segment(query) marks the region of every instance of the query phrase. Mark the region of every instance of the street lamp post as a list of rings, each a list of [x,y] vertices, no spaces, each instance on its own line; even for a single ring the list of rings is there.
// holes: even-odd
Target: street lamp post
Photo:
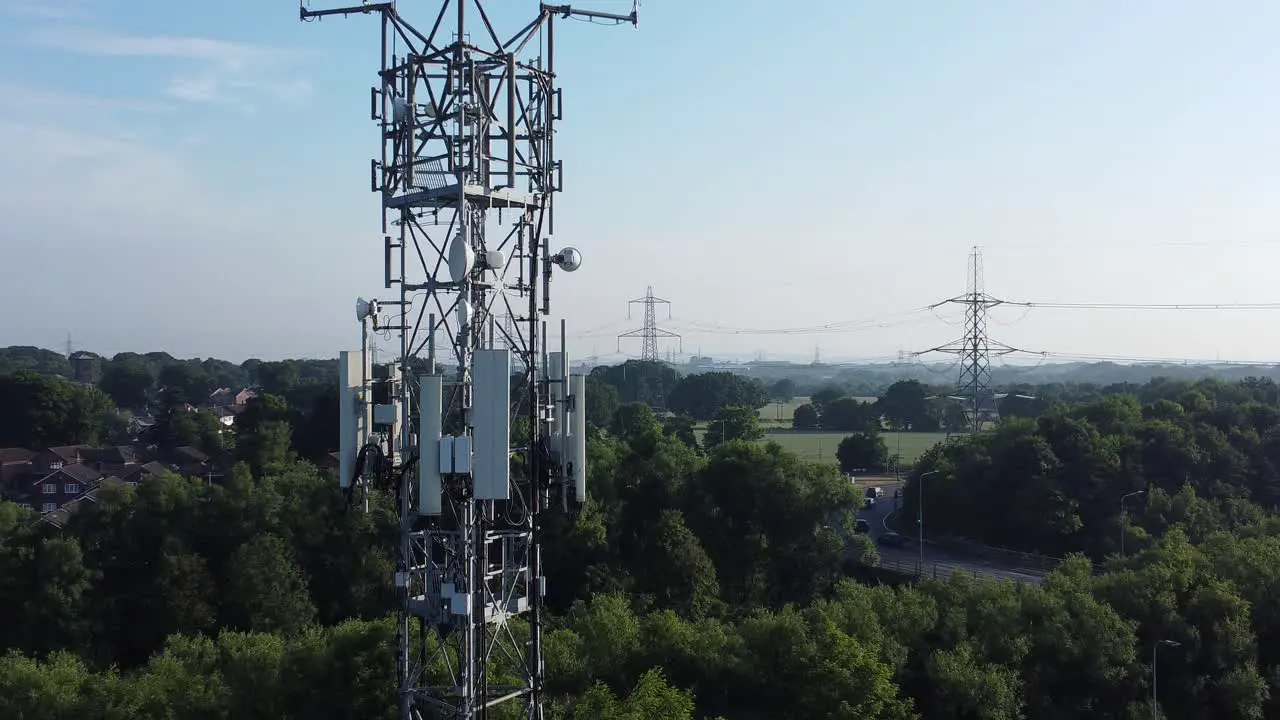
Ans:
[[[1126,512],[1124,502],[1127,498],[1140,495],[1144,495],[1148,492],[1145,490],[1139,490],[1123,495],[1119,502],[1120,508],[1119,516],[1120,522],[1120,553],[1123,557],[1125,553],[1124,544],[1126,532],[1125,522],[1126,518]]]
[[[918,478],[917,498],[918,500],[917,517],[918,535],[918,573],[923,574],[923,489],[924,485],[923,481],[927,477],[938,474],[940,471],[935,470],[921,474]]]
[[[1162,645],[1175,648],[1180,647],[1181,643],[1171,640],[1166,639],[1156,642],[1153,646],[1152,679],[1152,692],[1151,707],[1153,720],[1159,720],[1158,701],[1158,648]]]

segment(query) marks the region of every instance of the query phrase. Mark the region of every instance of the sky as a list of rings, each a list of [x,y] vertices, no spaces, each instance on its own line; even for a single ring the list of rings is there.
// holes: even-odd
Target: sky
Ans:
[[[556,141],[566,171],[553,244],[581,249],[583,269],[555,280],[555,315],[568,319],[570,354],[609,361],[640,353],[639,341],[614,337],[641,324],[640,298],[649,286],[666,301],[659,325],[682,335],[683,353],[804,360],[884,357],[940,346],[963,333],[955,306],[919,309],[964,292],[969,248],[982,247],[986,292],[1005,300],[1050,303],[1280,303],[1280,98],[1274,91],[1280,48],[1274,41],[1280,4],[1265,1],[1079,0],[862,1],[644,0],[638,29],[563,23],[557,31],[557,68],[566,111]],[[353,300],[382,290],[380,200],[369,191],[368,164],[380,146],[367,106],[378,63],[378,22],[370,17],[302,24],[290,0],[177,3],[154,0],[0,0],[0,309],[0,343],[102,352],[163,350],[181,357],[329,357],[360,344]],[[1004,308],[991,310],[990,336],[1010,346],[1060,356],[1280,361],[1279,310],[1151,311]],[[489,0],[495,24],[510,33],[536,14],[535,0]],[[401,14],[429,27],[436,2],[400,0]],[[575,5],[626,13],[631,0],[586,0]],[[736,332],[828,326],[830,332]]]

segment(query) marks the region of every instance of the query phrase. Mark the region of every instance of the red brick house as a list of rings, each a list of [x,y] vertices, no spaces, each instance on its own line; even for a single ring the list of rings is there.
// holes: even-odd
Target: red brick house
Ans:
[[[92,488],[97,486],[104,476],[87,465],[79,464],[62,465],[48,473],[29,475],[26,486],[14,493],[14,500],[43,514],[52,512],[66,503],[76,499]]]
[[[31,467],[30,472],[40,475],[44,475],[57,470],[65,466],[81,463],[83,459],[82,453],[87,450],[93,450],[88,445],[53,447],[37,452],[31,460]]]
[[[234,391],[229,388],[219,388],[210,395],[209,404],[214,407],[219,407],[231,409],[242,408],[253,398],[257,396],[256,392],[249,388],[244,388],[238,391]]]
[[[124,445],[102,448],[88,448],[80,451],[81,463],[88,465],[103,475],[114,475],[119,477],[140,465],[137,451],[132,446]]]

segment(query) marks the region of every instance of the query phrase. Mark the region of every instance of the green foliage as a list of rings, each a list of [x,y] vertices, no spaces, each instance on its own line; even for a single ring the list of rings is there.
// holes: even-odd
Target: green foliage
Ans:
[[[704,438],[704,443],[708,449],[716,447],[726,442],[739,441],[749,442],[763,438],[765,433],[755,408],[739,405],[731,405],[717,408]]]
[[[1149,717],[1153,650],[1161,639],[1179,642],[1158,653],[1161,712],[1171,720],[1280,717],[1280,521],[1265,509],[1280,504],[1280,394],[1270,382],[1159,382],[1108,393],[926,451],[902,501],[912,508],[924,489],[926,531],[1070,555],[1040,586],[999,583],[958,576],[908,585],[867,584],[879,555],[873,540],[852,530],[862,499],[835,467],[805,463],[775,444],[754,443],[760,424],[750,405],[717,405],[704,452],[690,441],[692,415],[656,414],[643,396],[681,399],[657,368],[634,364],[592,378],[610,386],[626,372],[624,404],[598,408],[589,434],[588,502],[573,513],[545,516],[547,610],[544,632],[549,718],[574,719],[729,718],[750,720],[964,718],[1072,720]],[[322,449],[327,380],[303,364],[247,363],[241,368],[201,360],[164,376],[177,387],[225,386],[237,371],[273,386],[236,423],[238,464],[219,487],[167,475],[136,487],[105,487],[59,530],[0,502],[0,718],[392,717],[396,701],[392,586],[395,514],[388,498],[374,494],[372,513],[347,512],[333,477],[293,458],[304,442]],[[8,385],[26,393],[30,433],[76,435],[63,394],[84,390],[58,378],[18,374]],[[896,427],[918,429],[920,388],[904,382],[873,408]],[[845,467],[883,465],[884,441],[869,431],[849,438],[837,453]],[[814,398],[815,416],[871,408],[835,388]],[[200,443],[200,415],[174,411],[164,432]],[[115,361],[159,375],[173,358],[129,355]],[[489,675],[496,685],[511,679],[515,662],[495,656]],[[521,646],[531,630],[518,619],[506,627]],[[443,660],[427,661],[426,674],[443,683]],[[494,720],[513,717],[514,708],[497,708]],[[688,391],[721,381],[686,383]]]
[[[22,371],[11,375],[0,375],[0,443],[0,447],[15,447],[43,448],[53,446],[97,443],[104,438],[107,419],[116,411],[110,399],[95,387],[76,384],[62,378],[28,371]]]
[[[820,419],[817,411],[812,404],[806,403],[797,407],[793,414],[793,425],[794,429],[804,431],[814,430],[818,429]]]
[[[842,471],[847,473],[860,472],[882,472],[888,464],[889,457],[888,448],[882,435],[877,432],[864,432],[851,435],[842,440],[836,450],[836,456]]]
[[[733,406],[744,407],[754,412],[768,403],[770,396],[768,391],[760,381],[727,372],[710,372],[684,376],[676,384],[667,400],[667,408],[674,412],[685,414],[698,421],[712,420],[722,408]]]

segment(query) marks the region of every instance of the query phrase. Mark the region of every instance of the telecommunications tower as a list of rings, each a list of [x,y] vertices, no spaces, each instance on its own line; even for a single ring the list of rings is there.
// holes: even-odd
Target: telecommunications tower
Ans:
[[[936,347],[926,352],[940,352],[959,355],[960,373],[954,393],[949,399],[961,402],[963,415],[969,432],[979,432],[985,424],[999,422],[998,397],[992,388],[990,364],[990,356],[1020,352],[1016,348],[991,340],[988,335],[987,311],[1005,302],[987,294],[984,289],[982,251],[975,245],[969,254],[966,293],[934,304],[931,309],[946,304],[957,304],[965,307],[965,331],[963,337],[945,345]]]
[[[554,194],[562,188],[563,167],[555,157],[555,126],[562,116],[554,64],[554,35],[560,18],[636,25],[636,11],[623,15],[544,4],[512,33],[501,36],[483,0],[439,0],[412,4],[428,10],[415,25],[392,0],[330,9],[299,9],[303,22],[331,16],[377,15],[381,22],[381,66],[370,94],[370,114],[382,137],[382,153],[370,163],[370,184],[383,203],[382,252],[387,300],[358,300],[356,311],[362,330],[361,350],[341,352],[341,485],[367,508],[369,488],[382,483],[397,502],[401,528],[394,581],[398,597],[397,658],[400,718],[487,718],[496,704],[519,705],[518,717],[543,718],[542,604],[546,589],[540,550],[543,514],[555,505],[586,498],[585,377],[570,375],[561,320],[558,352],[547,353],[551,272],[577,270],[582,257],[570,246],[552,252]],[[399,341],[398,361],[381,368],[371,362],[368,337],[375,331]],[[510,2],[492,9],[506,16]]]
[[[642,338],[641,361],[658,362],[660,358],[658,350],[658,338],[676,338],[680,343],[680,352],[682,353],[682,337],[678,334],[658,327],[656,319],[656,305],[665,304],[668,308],[668,314],[670,319],[670,302],[654,296],[652,286],[648,286],[644,297],[628,301],[628,319],[630,319],[630,309],[632,304],[644,304],[644,324],[642,328],[635,329],[618,335],[619,351],[622,339],[638,337]]]

